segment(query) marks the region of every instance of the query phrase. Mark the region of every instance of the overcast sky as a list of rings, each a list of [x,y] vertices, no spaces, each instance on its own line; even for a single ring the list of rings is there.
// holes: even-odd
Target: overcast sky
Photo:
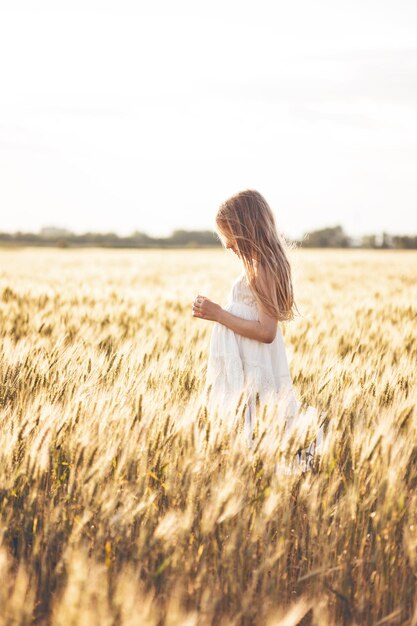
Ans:
[[[113,231],[123,234],[137,230],[164,235],[176,228],[213,228],[216,209],[226,197],[244,188],[256,188],[266,197],[275,212],[280,230],[294,237],[323,226],[342,224],[351,235],[372,232],[417,233],[417,2],[413,0],[268,0],[211,0],[207,2],[176,0],[99,0],[43,1],[0,0],[0,231],[35,230],[51,224],[81,232],[86,230]]]

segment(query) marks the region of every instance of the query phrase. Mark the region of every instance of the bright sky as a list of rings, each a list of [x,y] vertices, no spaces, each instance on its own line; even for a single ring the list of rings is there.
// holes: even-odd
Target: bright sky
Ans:
[[[205,2],[178,0],[50,0],[0,0],[0,231],[37,230],[46,225],[64,226],[77,232],[113,230],[123,235],[136,230],[165,235],[175,228],[213,228],[217,206],[230,195],[244,188],[257,188],[273,207],[280,230],[294,238],[309,230],[341,223],[351,235],[373,232],[417,233],[417,2],[413,0],[212,0]]]

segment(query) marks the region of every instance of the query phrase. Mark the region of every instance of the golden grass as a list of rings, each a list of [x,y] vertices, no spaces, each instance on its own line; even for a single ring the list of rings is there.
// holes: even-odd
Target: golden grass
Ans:
[[[244,440],[219,417],[209,415],[201,402],[211,323],[191,317],[191,304],[197,292],[223,303],[238,269],[237,261],[222,251],[127,251],[22,249],[1,251],[0,454],[0,626],[36,624],[57,626],[258,625],[417,624],[417,475],[416,374],[417,254],[412,252],[302,251],[292,252],[296,295],[303,316],[283,327],[292,376],[299,398],[326,411],[334,426],[329,448],[316,472],[278,477],[274,471],[279,445],[279,426],[268,413],[259,417],[260,444],[249,454]]]

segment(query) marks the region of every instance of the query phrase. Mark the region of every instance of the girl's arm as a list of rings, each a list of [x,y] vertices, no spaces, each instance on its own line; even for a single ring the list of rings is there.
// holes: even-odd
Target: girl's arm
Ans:
[[[217,321],[238,334],[265,343],[272,343],[275,338],[277,330],[277,320],[267,315],[263,311],[259,310],[259,321],[246,320],[232,314],[221,307]]]
[[[208,320],[215,321],[224,325],[231,330],[242,336],[265,343],[271,343],[275,338],[277,330],[277,320],[269,316],[261,309],[259,311],[259,320],[246,320],[232,314],[222,308],[221,306],[202,296],[197,296],[193,306],[193,316]]]

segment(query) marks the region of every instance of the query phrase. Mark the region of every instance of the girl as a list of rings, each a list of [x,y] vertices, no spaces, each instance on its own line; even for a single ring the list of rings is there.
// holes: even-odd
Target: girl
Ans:
[[[245,418],[250,447],[252,443],[252,431],[257,399],[261,403],[278,400],[285,409],[284,418],[291,423],[301,405],[294,393],[282,334],[278,322],[294,319],[295,305],[290,264],[286,252],[284,240],[278,235],[273,214],[265,198],[257,191],[247,190],[234,195],[222,204],[216,215],[216,226],[223,245],[234,252],[242,262],[244,270],[232,286],[228,305],[224,307],[199,294],[193,304],[193,317],[215,322],[211,338],[206,381],[210,406],[224,409],[236,407],[244,391],[246,405]],[[311,465],[316,445],[320,447],[323,433],[320,429],[315,441],[304,451],[303,462]],[[302,461],[300,449],[297,460]]]

